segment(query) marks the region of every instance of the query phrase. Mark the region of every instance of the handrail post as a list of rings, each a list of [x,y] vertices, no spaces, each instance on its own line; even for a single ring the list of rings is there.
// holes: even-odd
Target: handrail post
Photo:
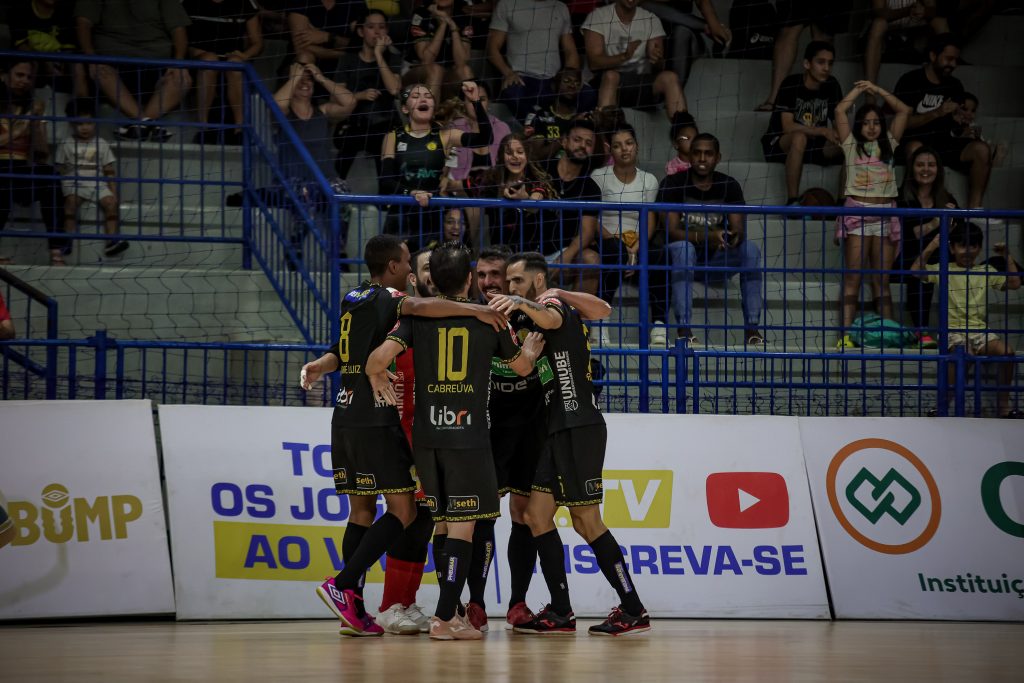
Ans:
[[[649,350],[649,314],[648,310],[649,294],[649,269],[648,249],[649,243],[648,232],[649,216],[647,211],[641,204],[638,223],[638,271],[639,306],[638,317],[639,328],[638,333],[638,347],[641,352],[638,361],[640,372],[639,399],[639,412],[644,413],[649,412],[649,366],[650,356],[645,352]],[[667,363],[667,358],[662,360]]]
[[[99,400],[106,400],[106,383],[107,361],[106,357],[108,345],[108,338],[106,330],[97,330],[93,338],[90,339],[95,350],[94,373],[94,399]]]
[[[47,400],[55,400],[57,396],[57,370],[58,348],[52,344],[46,347],[46,367],[45,390]],[[58,338],[58,327],[59,323],[57,302],[53,298],[48,298],[46,303],[47,309],[47,338],[51,340]]]
[[[243,165],[242,212],[242,229],[243,233],[242,256],[242,267],[246,270],[252,270],[252,242],[253,238],[251,205],[249,193],[253,186],[253,181],[251,139],[253,135],[253,122],[250,87],[251,72],[243,69],[242,76],[243,98],[242,102],[243,114],[242,134],[243,138],[242,151]]]

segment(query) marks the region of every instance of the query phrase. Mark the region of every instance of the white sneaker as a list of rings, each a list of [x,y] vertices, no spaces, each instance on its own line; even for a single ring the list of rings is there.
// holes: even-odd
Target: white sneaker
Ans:
[[[665,325],[664,321],[655,321],[651,329],[649,346],[652,348],[666,348],[667,344],[667,337]]]
[[[377,623],[388,633],[399,635],[416,635],[420,633],[420,626],[407,615],[406,610],[401,604],[396,603],[385,610],[381,611],[376,618]]]
[[[430,629],[430,618],[424,614],[421,607],[415,603],[405,608],[405,616],[418,626],[419,632],[424,633],[428,633]]]

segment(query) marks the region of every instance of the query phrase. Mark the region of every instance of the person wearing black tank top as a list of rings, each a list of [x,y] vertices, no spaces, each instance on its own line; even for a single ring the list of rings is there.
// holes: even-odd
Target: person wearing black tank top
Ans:
[[[481,104],[478,86],[473,81],[467,81],[461,86],[468,105],[476,111],[479,132],[465,132],[455,129],[441,130],[434,120],[435,102],[432,93],[426,85],[416,84],[404,90],[400,96],[402,113],[408,117],[408,122],[403,128],[390,132],[385,138],[382,150],[382,169],[379,185],[379,193],[409,195],[415,199],[418,206],[391,205],[384,227],[384,233],[397,234],[406,240],[412,250],[440,236],[442,223],[440,211],[429,206],[429,198],[440,193],[440,182],[448,152],[453,147],[486,147],[491,143],[493,134],[489,120]]]

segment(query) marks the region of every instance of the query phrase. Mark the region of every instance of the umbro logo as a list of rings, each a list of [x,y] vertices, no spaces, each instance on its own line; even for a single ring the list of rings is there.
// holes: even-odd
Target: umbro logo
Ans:
[[[346,599],[343,593],[336,588],[333,584],[329,584],[328,587],[329,592],[334,600],[341,603],[343,605],[347,605]]]

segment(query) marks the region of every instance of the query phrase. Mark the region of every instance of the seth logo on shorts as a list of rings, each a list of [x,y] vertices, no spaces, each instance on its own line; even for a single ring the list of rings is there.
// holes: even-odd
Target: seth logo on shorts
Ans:
[[[474,512],[479,511],[479,498],[476,496],[450,496],[448,499],[448,512]]]
[[[431,424],[436,427],[445,428],[454,428],[471,425],[471,414],[466,410],[453,410],[446,406],[431,406],[429,414]]]

